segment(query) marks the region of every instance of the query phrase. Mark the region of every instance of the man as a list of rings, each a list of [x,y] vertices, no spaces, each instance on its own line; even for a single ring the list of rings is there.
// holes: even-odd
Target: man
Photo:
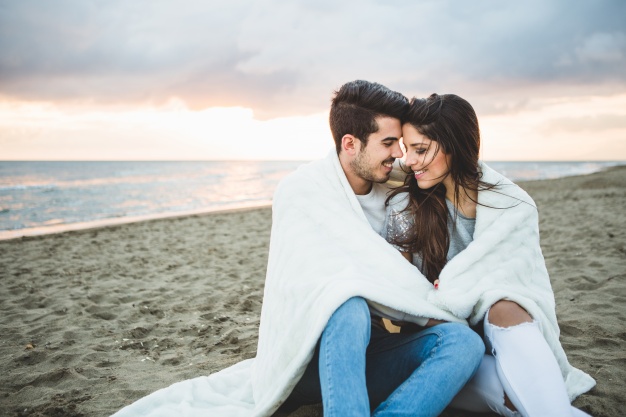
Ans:
[[[333,314],[324,329],[311,362],[282,409],[286,411],[303,404],[322,402],[325,416],[369,416],[372,409],[374,416],[437,416],[476,370],[482,358],[484,347],[479,337],[465,325],[415,316],[411,317],[413,331],[392,334],[387,331],[380,320],[384,317],[399,320],[407,319],[407,315],[370,300],[369,304],[363,297],[352,297],[343,303]],[[394,161],[403,155],[399,142],[401,135],[401,122],[408,103],[404,96],[379,84],[359,80],[345,84],[335,93],[330,112],[330,125],[340,166],[370,225],[379,235],[384,233],[385,201],[388,189],[384,184],[389,179]]]

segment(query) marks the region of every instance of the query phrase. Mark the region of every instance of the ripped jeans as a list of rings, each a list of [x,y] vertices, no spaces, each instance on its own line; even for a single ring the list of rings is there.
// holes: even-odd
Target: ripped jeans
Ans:
[[[488,323],[488,311],[483,322],[487,353],[475,375],[454,399],[451,404],[452,407],[474,412],[492,412],[509,417],[541,417],[550,416],[581,417],[589,415],[571,406],[560,369],[554,356],[541,332],[537,321],[504,328]],[[513,411],[506,407],[504,403],[505,392],[518,411]]]

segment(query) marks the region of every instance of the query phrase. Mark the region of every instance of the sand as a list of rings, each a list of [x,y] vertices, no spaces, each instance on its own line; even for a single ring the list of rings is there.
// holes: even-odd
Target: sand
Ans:
[[[257,209],[141,222],[111,227],[0,241],[0,416],[107,416],[144,395],[181,380],[206,375],[255,355],[271,222],[270,208]],[[597,417],[622,416],[626,411],[626,220],[626,167],[619,167],[597,174],[520,184],[537,200],[540,211],[542,245],[555,292],[562,341],[571,363],[592,375],[599,382],[595,388],[575,401],[575,405]],[[321,416],[321,407],[309,406],[292,413],[292,417]],[[456,417],[475,415],[447,409],[443,416]]]

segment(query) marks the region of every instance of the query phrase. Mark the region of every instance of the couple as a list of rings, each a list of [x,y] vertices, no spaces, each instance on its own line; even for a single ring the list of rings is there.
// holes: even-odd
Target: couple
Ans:
[[[473,324],[474,330],[437,312],[418,314],[368,295],[368,288],[347,293],[324,326],[310,361],[281,410],[290,411],[304,404],[323,402],[324,416],[437,416],[450,402],[453,407],[476,412],[493,412],[507,416],[587,416],[569,404],[571,398],[594,385],[590,377],[572,372],[559,344],[553,297],[539,245],[536,206],[522,190],[478,161],[480,140],[477,116],[469,103],[456,95],[432,95],[428,98],[408,100],[402,95],[374,82],[356,81],[343,85],[334,96],[330,112],[330,125],[337,151],[327,157],[342,171],[353,197],[353,212],[362,213],[369,227],[398,250],[417,271],[413,277],[431,288],[417,290],[413,302],[433,305]],[[279,214],[281,199],[296,198],[298,182],[323,181],[330,170],[305,168],[285,181],[273,202]],[[302,220],[325,221],[316,212],[318,203],[336,206],[327,200],[334,194],[324,195],[307,194],[311,200],[296,208]],[[339,253],[331,254],[354,266],[354,281],[361,274],[349,237],[344,244],[335,245]],[[396,159],[403,157],[400,141],[406,152],[402,186],[392,188],[387,185]],[[318,237],[301,236],[302,240],[287,243],[308,252],[304,257],[316,257]],[[379,258],[377,253],[366,250],[365,255],[378,264],[400,261]],[[338,225],[334,239],[353,232],[352,225]],[[393,272],[391,268],[376,277],[383,286]],[[395,282],[389,284],[400,298],[407,289]],[[453,259],[467,249],[467,253],[454,264]],[[327,259],[320,255],[313,262],[325,263]],[[311,287],[306,290],[324,292],[324,288]],[[286,297],[290,296],[284,288],[277,288]]]
[[[479,127],[473,108],[459,96],[445,95],[411,100],[381,85],[361,80],[344,84],[333,97],[329,120],[336,147],[326,158],[304,165],[281,181],[274,195],[271,239],[256,358],[245,360],[215,374],[183,381],[144,397],[117,413],[115,417],[176,415],[187,416],[213,415],[235,417],[281,415],[305,404],[322,402],[325,416],[438,416],[447,405],[477,413],[492,411],[504,416],[586,416],[569,402],[596,384],[590,376],[570,365],[560,344],[554,297],[539,244],[538,217],[534,202],[524,191],[479,161]],[[399,186],[391,189],[387,184],[397,159],[402,157],[401,141],[407,153]]]

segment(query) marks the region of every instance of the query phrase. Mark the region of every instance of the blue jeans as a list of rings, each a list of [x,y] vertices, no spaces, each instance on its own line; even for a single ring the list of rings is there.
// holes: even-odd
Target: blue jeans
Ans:
[[[480,337],[467,326],[453,323],[445,323],[412,333],[392,334],[377,326],[372,326],[369,309],[364,299],[357,297],[348,300],[334,312],[322,334],[313,359],[281,410],[288,411],[302,405],[323,402],[324,417],[367,416],[383,417],[390,416],[438,416],[457,393],[473,375],[479,366],[484,353],[484,345]]]

